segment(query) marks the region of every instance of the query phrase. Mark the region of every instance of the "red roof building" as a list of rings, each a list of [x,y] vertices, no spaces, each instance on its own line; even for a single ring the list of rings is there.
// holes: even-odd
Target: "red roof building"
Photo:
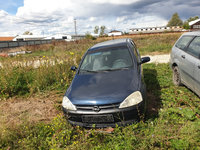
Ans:
[[[0,37],[0,41],[12,41],[14,38],[15,37]]]

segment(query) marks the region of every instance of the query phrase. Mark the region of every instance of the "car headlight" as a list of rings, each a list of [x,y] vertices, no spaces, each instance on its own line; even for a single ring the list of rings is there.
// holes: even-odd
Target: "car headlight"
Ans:
[[[143,100],[141,92],[137,91],[135,92],[130,95],[120,104],[119,108],[124,108],[132,106],[138,104],[143,101]]]
[[[78,110],[76,108],[71,102],[68,98],[68,97],[65,96],[63,97],[62,106],[68,110]]]

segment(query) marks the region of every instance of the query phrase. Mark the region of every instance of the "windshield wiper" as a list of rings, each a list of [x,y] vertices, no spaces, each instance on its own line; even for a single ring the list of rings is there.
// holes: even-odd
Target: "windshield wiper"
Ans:
[[[123,70],[131,68],[129,67],[126,67],[122,68],[111,69],[99,70],[102,71],[110,71]]]
[[[83,72],[81,71],[85,72],[89,72],[96,73],[100,71],[87,70],[83,70],[85,69],[79,71]]]
[[[123,70],[131,68],[129,67],[126,67],[122,68],[111,69],[99,70],[84,70],[84,69],[79,71],[83,72],[81,71],[85,72],[89,72],[93,73],[104,72],[110,71]]]

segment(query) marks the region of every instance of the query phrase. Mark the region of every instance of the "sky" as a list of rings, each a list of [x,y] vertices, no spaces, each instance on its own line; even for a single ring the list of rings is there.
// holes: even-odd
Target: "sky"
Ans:
[[[95,26],[106,26],[106,31],[108,32],[112,30],[119,30],[124,32],[128,32],[130,28],[152,27],[161,26],[165,26],[173,14],[177,12],[183,21],[187,19],[192,16],[200,16],[200,0],[0,0],[0,36],[14,36],[22,34],[26,31],[30,31],[35,35],[43,35],[45,36],[57,34],[74,34],[74,19],[76,19],[77,29],[77,34],[84,34],[87,32],[93,33]]]

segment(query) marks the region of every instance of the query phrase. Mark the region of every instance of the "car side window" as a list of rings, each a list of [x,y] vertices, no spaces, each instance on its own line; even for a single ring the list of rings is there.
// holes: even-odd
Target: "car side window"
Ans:
[[[200,37],[196,37],[190,44],[188,47],[187,51],[189,51],[187,52],[198,58],[200,58],[199,55],[200,57]]]
[[[134,54],[136,57],[138,64],[140,63],[140,57],[136,47],[134,43],[131,41],[131,46],[132,44]]]
[[[137,50],[136,46],[133,41],[129,42],[132,44],[130,44],[133,51],[138,65],[137,66],[138,73],[141,73],[141,66],[138,64],[141,64],[141,61],[139,53]]]
[[[175,46],[182,50],[185,50],[186,47],[193,38],[193,36],[184,36],[180,39],[179,40],[176,44]]]

